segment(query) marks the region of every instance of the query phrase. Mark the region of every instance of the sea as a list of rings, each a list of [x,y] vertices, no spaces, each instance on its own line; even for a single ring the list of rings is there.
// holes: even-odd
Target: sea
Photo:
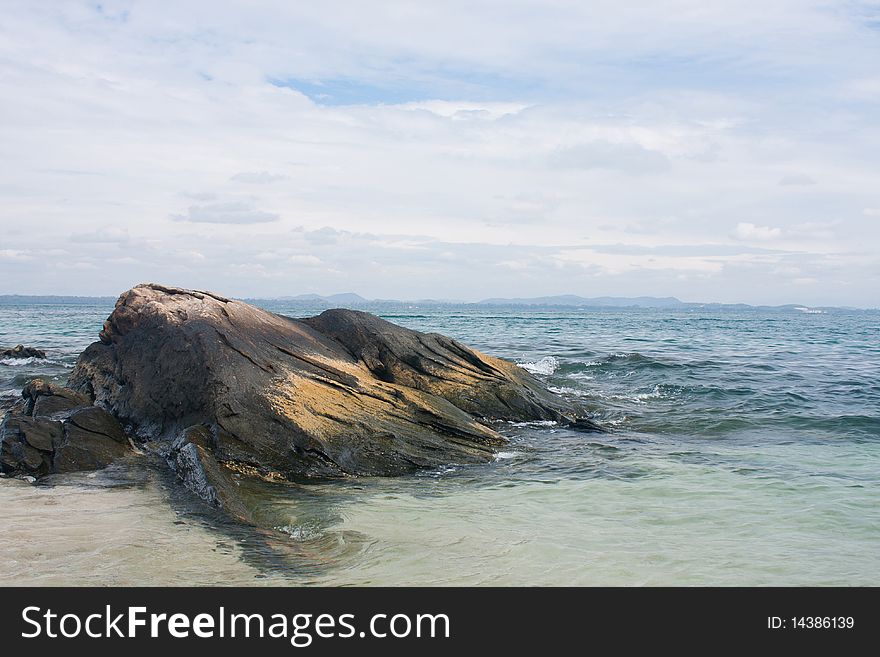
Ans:
[[[499,430],[510,439],[491,462],[480,465],[453,464],[408,476],[245,486],[245,494],[268,530],[234,524],[193,497],[150,457],[131,458],[98,472],[51,477],[36,483],[0,478],[0,585],[644,585],[880,585],[880,312],[866,311],[689,307],[685,309],[493,307],[474,305],[378,304],[362,308],[409,328],[444,333],[484,352],[518,362],[553,391],[584,406],[609,432],[585,435],[548,422],[503,424]],[[79,353],[94,339],[113,306],[108,303],[0,305],[0,346],[23,344],[46,349],[48,359],[0,360],[0,408],[11,405],[32,376],[64,382]],[[271,311],[298,317],[315,315],[325,307],[306,303],[263,302]]]

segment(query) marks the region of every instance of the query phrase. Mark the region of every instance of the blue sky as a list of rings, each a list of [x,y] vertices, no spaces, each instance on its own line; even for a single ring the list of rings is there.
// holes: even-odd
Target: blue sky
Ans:
[[[478,299],[484,297],[560,294],[677,296],[685,300],[880,306],[880,2],[737,1],[568,2],[563,0],[456,2],[111,2],[3,3],[0,30],[0,293],[116,294],[139,281],[152,280],[246,296],[354,291],[369,297]]]

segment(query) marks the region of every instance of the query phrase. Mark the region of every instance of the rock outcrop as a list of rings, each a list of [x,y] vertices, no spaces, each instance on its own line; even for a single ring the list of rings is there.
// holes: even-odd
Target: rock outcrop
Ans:
[[[136,449],[131,438],[164,459],[184,485],[206,501],[243,521],[252,522],[251,513],[237,491],[242,477],[256,476],[269,480],[298,480],[308,476],[393,475],[449,463],[472,463],[490,460],[506,440],[496,429],[496,421],[553,420],[584,431],[601,430],[580,411],[543,388],[528,372],[509,362],[483,354],[443,335],[408,330],[361,311],[333,310],[299,321],[210,293],[146,284],[123,293],[95,342],[80,355],[67,387],[32,380],[0,426],[0,472],[33,476],[100,468]]]
[[[0,425],[0,471],[6,474],[27,475],[38,477],[48,474],[100,469],[132,451],[130,443],[118,421],[107,412],[93,405],[87,395],[37,379],[27,384],[22,393],[22,398],[8,412]]]
[[[17,358],[22,359],[29,358],[46,359],[46,352],[42,350],[32,347],[27,347],[22,345],[18,345],[8,349],[0,349],[0,358]]]
[[[505,439],[490,426],[489,420],[576,422],[579,414],[516,365],[480,353],[444,336],[411,331],[362,312],[335,309],[304,321],[284,317],[210,293],[147,284],[123,293],[100,334],[100,340],[83,351],[69,382],[141,438],[172,443],[192,426],[206,427],[211,437],[198,446],[220,463],[253,470],[270,477],[357,475],[391,475],[452,462],[478,462],[490,459]]]

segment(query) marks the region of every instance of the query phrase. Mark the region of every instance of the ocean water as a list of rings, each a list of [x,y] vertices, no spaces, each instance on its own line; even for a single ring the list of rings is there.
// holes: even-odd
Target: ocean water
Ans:
[[[147,458],[133,458],[97,473],[55,477],[37,485],[0,479],[0,584],[671,585],[880,585],[880,313],[734,310],[580,310],[460,307],[375,306],[368,309],[406,327],[445,333],[487,353],[518,361],[560,395],[579,401],[611,432],[582,435],[548,423],[503,425],[510,442],[491,464],[447,467],[406,477],[351,479],[307,485],[254,483],[244,492],[274,532],[257,531],[227,521],[194,499]],[[80,351],[94,339],[111,306],[0,306],[0,345],[27,344],[47,349],[49,361],[0,361],[0,406],[11,404],[28,378],[38,376],[63,381]],[[321,308],[278,303],[267,307],[292,316],[312,315]]]

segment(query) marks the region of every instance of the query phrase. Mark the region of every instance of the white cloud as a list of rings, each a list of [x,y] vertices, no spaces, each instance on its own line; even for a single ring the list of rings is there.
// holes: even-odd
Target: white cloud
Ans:
[[[752,223],[746,222],[739,222],[731,235],[736,239],[744,241],[766,241],[778,239],[782,234],[781,229],[767,226],[758,226]]]
[[[648,149],[636,143],[613,143],[603,140],[598,140],[593,142],[572,145],[558,150],[551,155],[550,161],[555,167],[587,170],[592,169],[607,169],[633,174],[659,173],[670,169],[670,164],[666,156],[660,152]]]
[[[266,171],[262,171],[258,172],[241,172],[234,175],[229,179],[233,181],[254,184],[267,184],[287,180],[288,176],[277,174],[273,174]]]
[[[184,214],[176,214],[171,216],[177,221],[197,223],[232,224],[252,224],[272,222],[276,221],[280,218],[278,214],[257,210],[251,204],[243,202],[220,202],[211,204],[190,206]]]
[[[75,234],[70,237],[71,241],[80,243],[93,244],[125,244],[131,240],[128,228],[110,225],[108,226],[101,226],[87,233],[79,233]]]
[[[880,131],[876,119],[876,67],[880,46],[853,3],[735,2],[551,3],[521,0],[506,2],[503,22],[492,3],[452,1],[403,12],[401,3],[222,3],[162,1],[129,5],[109,0],[98,13],[93,3],[17,3],[0,23],[1,95],[0,292],[114,293],[126,285],[154,278],[241,294],[357,291],[368,296],[510,296],[509,292],[566,293],[588,284],[594,293],[693,295],[761,302],[776,292],[748,277],[782,264],[800,267],[815,302],[878,305],[880,261],[876,182],[880,177]],[[51,262],[96,263],[106,274],[39,264],[52,249],[66,251]],[[621,244],[624,250],[564,256],[561,249]],[[775,249],[772,253],[720,253],[728,246]]]
[[[29,252],[15,249],[0,249],[0,259],[25,261],[33,259],[33,254]]]
[[[321,259],[313,255],[301,254],[293,255],[288,258],[289,262],[296,265],[312,267],[319,267],[325,264]]]
[[[779,186],[810,186],[818,184],[811,176],[805,174],[790,174],[782,177],[779,181]]]

